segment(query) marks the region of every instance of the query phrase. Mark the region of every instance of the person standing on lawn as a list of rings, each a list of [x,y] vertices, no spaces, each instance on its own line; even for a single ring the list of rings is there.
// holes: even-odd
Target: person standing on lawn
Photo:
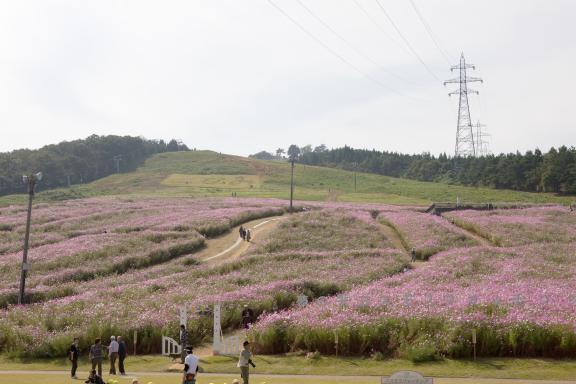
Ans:
[[[79,348],[78,346],[79,342],[78,337],[74,338],[73,342],[69,350],[69,358],[72,363],[71,374],[71,378],[75,379],[77,378],[76,373],[76,372],[78,365],[79,352]]]
[[[92,370],[98,369],[98,376],[102,377],[102,363],[103,353],[102,346],[100,338],[96,338],[94,344],[90,348],[89,357],[92,366]]]
[[[108,348],[108,352],[110,363],[110,368],[109,373],[112,375],[116,375],[116,361],[118,357],[119,344],[118,343],[115,336],[111,336],[111,340],[110,344]]]
[[[244,349],[240,353],[239,360],[237,365],[241,372],[241,377],[243,380],[243,384],[249,384],[249,369],[250,365],[255,368],[255,364],[251,361],[252,355],[249,349],[249,342],[245,341],[243,344]]]
[[[117,339],[119,345],[118,350],[119,367],[119,371],[120,375],[126,375],[125,371],[124,362],[125,359],[127,355],[127,348],[125,343],[121,336],[118,336]]]
[[[184,364],[185,362],[186,353],[186,349],[188,345],[188,333],[184,324],[180,324],[180,337],[181,357],[181,363]]]

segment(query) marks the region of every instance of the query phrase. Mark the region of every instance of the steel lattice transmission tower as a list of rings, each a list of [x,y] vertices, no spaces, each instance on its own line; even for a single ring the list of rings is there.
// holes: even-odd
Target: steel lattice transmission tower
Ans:
[[[474,90],[468,88],[468,83],[475,82],[482,82],[483,79],[467,76],[467,69],[475,69],[474,65],[466,63],[463,52],[458,65],[451,67],[451,71],[459,70],[459,77],[445,81],[443,85],[455,83],[459,85],[459,89],[448,94],[451,95],[459,95],[459,103],[457,129],[455,149],[455,158],[462,157],[477,156],[477,151],[474,130],[470,113],[468,94],[478,94],[478,91]]]
[[[487,125],[481,124],[479,120],[475,125],[476,131],[475,137],[476,143],[476,156],[480,157],[489,155],[491,152],[489,148],[489,141],[484,139],[491,136],[482,129]]]

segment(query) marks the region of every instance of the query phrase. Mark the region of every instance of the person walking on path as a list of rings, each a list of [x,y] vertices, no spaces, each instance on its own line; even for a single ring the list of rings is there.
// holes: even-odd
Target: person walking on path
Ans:
[[[416,252],[415,248],[412,248],[411,253],[411,262],[416,262]]]
[[[244,241],[245,237],[245,230],[243,226],[240,226],[239,231],[240,236]]]
[[[126,375],[125,371],[124,362],[125,359],[127,355],[127,348],[125,343],[121,336],[118,336],[117,339],[119,345],[118,350],[119,367],[119,371],[120,375]]]
[[[185,363],[186,351],[188,344],[188,333],[184,324],[180,324],[180,337],[181,357],[181,363],[183,364]]]
[[[110,340],[111,340],[110,344],[108,348],[108,352],[110,363],[110,368],[109,373],[112,375],[116,375],[116,361],[118,357],[119,345],[117,341],[115,336],[111,336]]]
[[[243,384],[249,384],[249,371],[250,365],[255,368],[255,364],[251,361],[252,355],[249,349],[249,342],[245,341],[243,344],[243,349],[240,353],[239,360],[237,365],[240,369],[241,377],[243,380]]]
[[[183,384],[195,384],[198,371],[199,371],[199,361],[198,357],[192,354],[192,348],[188,347],[186,350],[187,354],[184,364],[184,373]]]
[[[71,378],[75,379],[77,378],[76,374],[77,366],[78,368],[79,349],[78,345],[79,341],[77,337],[75,338],[74,338],[73,342],[69,350],[69,358],[72,363],[71,374]]]
[[[101,378],[102,374],[102,364],[103,352],[100,338],[96,338],[94,345],[90,346],[89,358],[91,362],[92,370],[98,369],[98,374]]]
[[[251,235],[252,237],[250,229],[247,229],[246,232],[246,241],[249,242],[251,241]]]

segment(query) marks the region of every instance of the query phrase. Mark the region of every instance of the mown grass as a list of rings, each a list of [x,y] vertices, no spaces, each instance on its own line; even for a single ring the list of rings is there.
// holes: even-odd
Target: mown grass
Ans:
[[[285,199],[289,198],[290,167],[286,161],[266,161],[221,154],[210,151],[192,151],[159,154],[150,158],[135,172],[110,176],[89,184],[38,193],[38,200],[53,201],[92,196],[129,194],[135,197],[218,197],[231,196],[234,191],[239,197],[268,197]],[[422,182],[364,173],[357,173],[357,189],[354,188],[354,173],[348,171],[297,164],[295,171],[295,198],[301,200],[330,200],[383,203],[407,205],[425,205],[435,201],[456,201],[458,196],[463,202],[493,202],[544,203],[570,204],[575,198],[549,194],[467,187],[442,183]],[[26,196],[22,194],[0,197],[0,205],[24,203]]]
[[[252,373],[269,374],[317,375],[365,375],[384,376],[400,370],[415,370],[427,376],[442,377],[462,377],[545,380],[573,380],[576,375],[576,360],[519,359],[507,358],[496,358],[472,360],[456,360],[446,359],[434,362],[414,363],[406,360],[394,359],[379,361],[369,358],[343,358],[322,356],[318,359],[312,360],[296,355],[276,355],[274,356],[256,356],[254,360],[257,367]],[[0,357],[0,370],[23,370],[32,372],[41,370],[54,371],[62,371],[69,369],[69,362],[65,359],[56,359],[24,360]],[[129,356],[126,362],[128,372],[165,372],[171,364],[171,360],[165,357],[145,355],[145,356]],[[237,373],[236,357],[218,356],[214,357],[202,357],[200,365],[206,373]],[[231,378],[210,377],[199,375],[201,382],[231,382]],[[302,383],[318,383],[331,382],[321,378],[316,379],[306,378]],[[153,383],[174,382],[174,376],[171,376],[171,381],[161,381],[159,376],[148,376]],[[271,380],[255,380],[256,384],[262,381],[269,383],[283,383],[278,377]],[[49,383],[62,383],[69,379],[56,376],[53,381],[45,381]],[[80,363],[80,370],[85,373],[89,363],[83,359]],[[0,381],[10,383],[6,379],[13,376],[1,375]],[[290,383],[297,383],[296,378],[290,378]],[[376,377],[376,381],[366,381],[375,383],[380,382]],[[23,382],[40,382],[36,380]],[[354,381],[360,384],[365,381]]]

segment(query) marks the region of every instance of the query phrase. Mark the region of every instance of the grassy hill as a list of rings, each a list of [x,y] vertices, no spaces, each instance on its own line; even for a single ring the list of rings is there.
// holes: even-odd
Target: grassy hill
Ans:
[[[192,151],[159,154],[150,158],[135,172],[113,175],[89,184],[38,193],[40,200],[53,200],[104,195],[128,195],[152,197],[187,197],[230,196],[234,191],[240,197],[266,197],[289,198],[290,168],[288,162],[259,160],[222,154],[210,151]],[[356,192],[354,188],[354,173],[336,169],[297,164],[295,175],[296,184],[295,198],[301,200],[317,200],[346,201],[425,205],[435,201],[455,201],[457,197],[470,202],[508,202],[569,204],[574,198],[543,194],[458,186],[440,183],[422,182],[363,173],[358,173],[356,177]],[[0,198],[0,204],[23,202],[24,195]]]

